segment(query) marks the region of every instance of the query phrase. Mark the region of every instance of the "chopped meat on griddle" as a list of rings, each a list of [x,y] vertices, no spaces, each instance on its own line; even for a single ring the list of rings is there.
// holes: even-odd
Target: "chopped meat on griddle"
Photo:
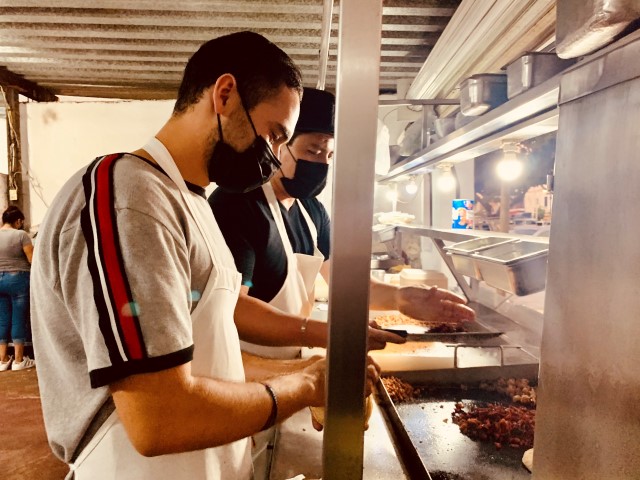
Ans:
[[[415,398],[420,395],[420,389],[414,387],[410,384],[394,376],[380,378],[382,381],[391,399],[394,403],[406,401]]]
[[[494,443],[497,449],[507,446],[514,448],[533,448],[535,422],[535,410],[520,406],[507,406],[496,404],[488,404],[483,407],[475,405],[468,407],[468,412],[464,410],[465,406],[460,402],[458,402],[452,415],[453,422],[459,426],[460,432],[472,439]]]

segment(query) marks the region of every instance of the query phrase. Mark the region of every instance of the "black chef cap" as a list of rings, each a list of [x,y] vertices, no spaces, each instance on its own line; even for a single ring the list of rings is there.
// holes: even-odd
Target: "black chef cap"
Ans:
[[[295,133],[324,133],[334,135],[335,96],[329,92],[312,88],[305,87],[301,103],[299,118],[295,128]]]

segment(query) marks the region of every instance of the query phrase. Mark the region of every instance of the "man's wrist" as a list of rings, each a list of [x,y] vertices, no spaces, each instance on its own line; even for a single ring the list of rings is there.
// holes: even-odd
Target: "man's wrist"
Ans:
[[[273,388],[269,384],[262,382],[262,384],[271,398],[272,404],[270,415],[261,430],[262,431],[266,430],[272,427],[276,423],[278,415],[278,400],[275,392]]]
[[[392,296],[393,304],[392,310],[397,310],[399,311],[401,307],[401,287],[393,285],[394,286],[390,286],[393,288],[393,292]]]
[[[308,327],[309,319],[310,318],[306,317],[301,320],[300,328],[301,344],[301,345],[306,346],[309,348],[312,348],[311,341],[310,343],[309,336],[309,332]]]

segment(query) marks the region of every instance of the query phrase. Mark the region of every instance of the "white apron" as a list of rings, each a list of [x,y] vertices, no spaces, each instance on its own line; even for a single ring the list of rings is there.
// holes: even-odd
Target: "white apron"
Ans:
[[[314,289],[315,281],[323,263],[324,257],[317,247],[317,230],[307,211],[297,199],[298,204],[312,237],[314,246],[314,255],[294,253],[288,237],[279,204],[272,187],[269,182],[262,186],[265,195],[280,235],[286,255],[287,263],[287,275],[281,289],[269,303],[274,307],[287,313],[306,317],[310,315],[315,302]],[[256,355],[271,358],[290,359],[298,357],[300,352],[300,347],[272,347],[256,345],[246,342],[240,342],[243,350]]]
[[[205,240],[213,262],[212,272],[199,302],[192,313],[194,350],[192,365],[192,375],[236,382],[245,381],[238,335],[233,319],[233,315],[239,292],[241,277],[209,206],[204,202],[194,201],[169,152],[159,140],[152,138],[144,148],[177,185],[188,208]],[[79,480],[129,480],[192,479],[205,480],[250,479],[252,475],[249,438],[218,447],[186,453],[166,455],[150,458],[142,457],[132,446],[115,411],[98,431],[73,464],[68,478]],[[171,415],[170,405],[166,414]]]

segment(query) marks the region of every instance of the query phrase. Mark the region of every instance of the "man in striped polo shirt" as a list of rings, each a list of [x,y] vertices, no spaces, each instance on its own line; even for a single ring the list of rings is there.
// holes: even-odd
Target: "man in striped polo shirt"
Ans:
[[[71,178],[58,194],[42,224],[32,270],[32,318],[44,417],[49,441],[55,454],[70,465],[69,479],[248,479],[252,475],[248,437],[305,407],[324,403],[324,361],[313,362],[300,372],[268,380],[268,384],[245,383],[237,331],[232,319],[241,279],[205,198],[204,187],[212,181],[235,191],[247,191],[268,181],[279,164],[273,153],[290,137],[298,116],[301,88],[300,73],[286,53],[258,34],[243,32],[208,41],[193,55],[186,66],[174,113],[161,130],[140,151],[102,156]],[[376,368],[369,367],[370,380],[377,378]]]

